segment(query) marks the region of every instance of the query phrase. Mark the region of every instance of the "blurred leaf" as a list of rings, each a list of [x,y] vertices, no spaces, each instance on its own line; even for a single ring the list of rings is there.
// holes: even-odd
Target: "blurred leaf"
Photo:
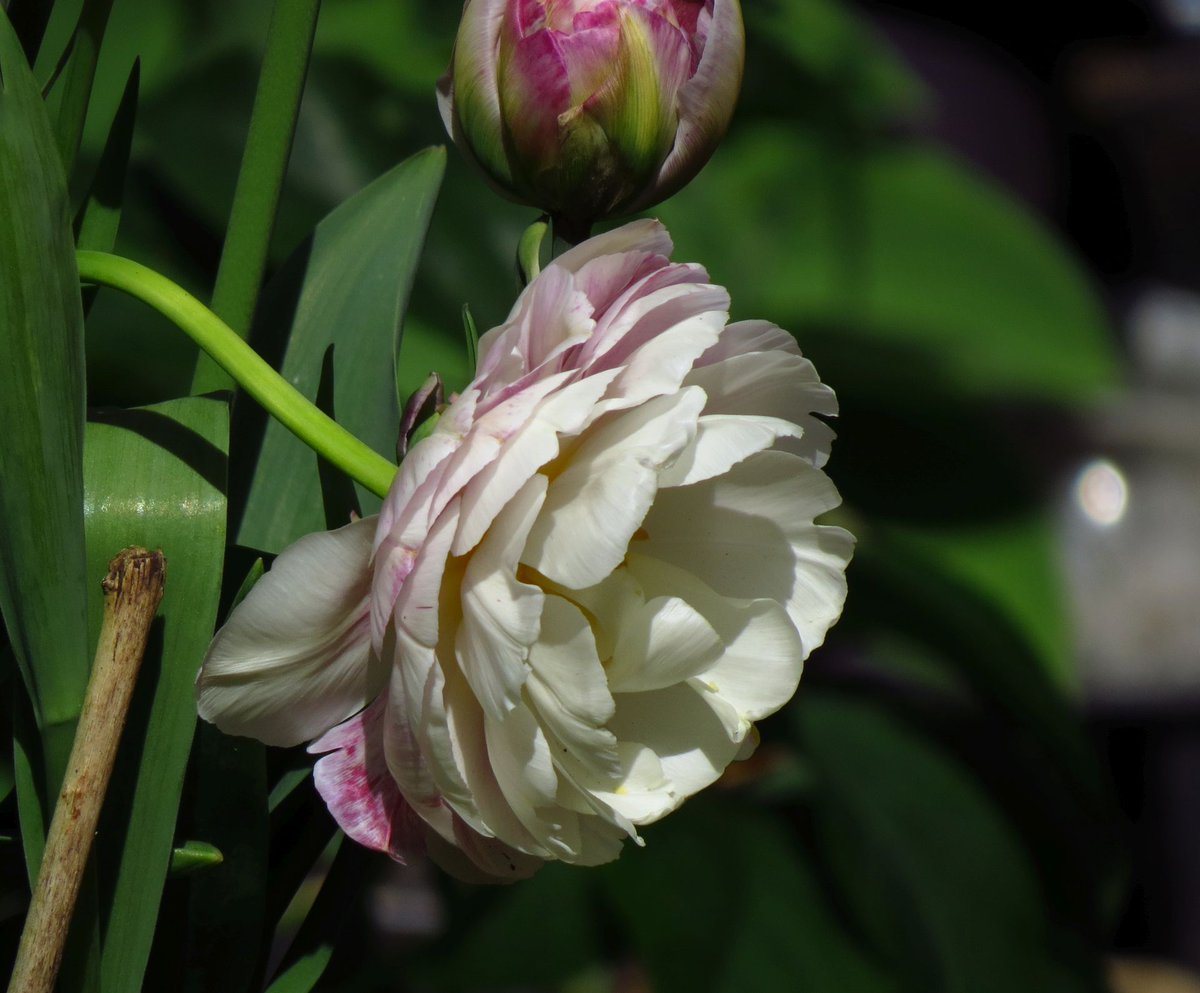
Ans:
[[[13,761],[14,785],[17,796],[17,813],[25,860],[26,875],[31,884],[35,880],[43,852],[48,820],[41,798],[42,785],[41,780],[44,763],[35,721],[27,697],[20,693],[13,693]]]
[[[296,961],[273,981],[267,989],[266,993],[309,993],[321,979],[332,955],[333,949],[331,945],[324,944]]]
[[[7,18],[0,12],[0,367],[5,370],[5,387],[0,394],[0,519],[22,522],[0,534],[0,602],[11,642],[44,735],[54,725],[64,726],[67,751],[90,667],[86,615],[87,582],[83,536],[82,450],[84,389],[82,316],[64,180],[41,98]],[[67,754],[47,755],[54,792]]]
[[[397,4],[388,0],[342,0],[324,10],[316,49],[319,54],[338,56],[368,65],[391,85],[428,100],[433,82],[443,74],[449,61],[460,10],[456,4],[430,3]]]
[[[899,540],[892,529],[873,529],[862,534],[851,576],[854,592],[848,607],[848,621],[869,630],[894,629],[934,649],[978,696],[1035,737],[1045,747],[1048,758],[1059,765],[1076,787],[1097,803],[1103,794],[1095,761],[1055,672],[1028,636],[990,596],[965,586],[935,558],[921,553],[920,543]]]
[[[1042,909],[1043,894],[1018,838],[962,767],[878,709],[841,696],[809,692],[797,710],[801,732],[822,789],[816,808],[822,858],[864,934],[884,957],[885,967],[903,989],[933,993],[1010,993],[1014,990],[1098,990],[1087,969],[1068,969],[1057,957],[1056,938]]]
[[[745,990],[854,991],[858,993],[888,993],[898,988],[841,925],[828,894],[823,893],[800,837],[789,837],[779,822],[747,804],[693,800],[684,811],[646,830],[646,849],[627,848],[620,860],[600,870],[602,882],[637,955],[647,968],[657,993],[740,993]]]
[[[1052,530],[1043,513],[1033,512],[998,521],[950,522],[942,528],[920,528],[889,525],[881,530],[896,552],[914,554],[933,565],[937,572],[970,588],[1004,614],[1025,638],[1044,670],[1064,693],[1076,689],[1075,662],[1071,649],[1066,607]]]
[[[483,989],[550,988],[599,959],[599,928],[594,906],[594,872],[551,862],[530,879],[502,889],[480,887],[454,888],[458,897],[441,939],[410,962],[410,973],[416,983],[441,991],[473,991]]]
[[[283,942],[286,949],[281,965],[282,970],[267,989],[276,993],[306,993],[322,978],[353,916],[347,913],[347,906],[360,899],[368,862],[374,855],[354,843],[347,843],[344,835],[338,830],[329,841],[305,884],[297,894],[275,934],[275,943]],[[361,963],[355,957],[351,971],[356,974]],[[332,977],[330,986],[335,989],[345,988]]]
[[[54,6],[54,0],[18,0],[6,16],[12,16],[12,29],[22,45],[24,54],[30,65],[35,61],[42,42],[51,11]]]
[[[73,174],[75,159],[79,149],[92,90],[101,46],[114,0],[83,0],[82,10],[74,31],[65,67],[55,82],[48,97],[48,103],[53,109],[56,140],[63,165],[68,177]]]
[[[722,828],[714,841],[744,853],[743,916],[734,935],[718,989],[731,993],[749,990],[771,990],[854,991],[858,993],[891,993],[899,988],[893,979],[852,939],[835,912],[831,899],[818,882],[818,869],[806,844],[796,837],[789,838],[779,823],[748,810],[745,817],[722,821]],[[732,823],[734,830],[724,830]]]
[[[196,722],[194,678],[213,630],[220,588],[225,536],[225,490],[228,407],[222,400],[184,399],[148,408],[97,413],[88,426],[85,451],[85,500],[90,571],[98,575],[117,550],[132,545],[163,549],[167,562],[167,588],[143,666],[108,800],[103,831],[107,882],[111,887],[104,936],[103,982],[114,989],[139,989],[157,924],[159,898],[168,870],[183,779]],[[98,634],[99,609],[91,620]]]
[[[140,64],[135,60],[88,193],[75,218],[77,248],[111,252],[115,244],[120,221],[125,182],[137,110]]]
[[[194,790],[185,830],[214,844],[225,856],[221,865],[188,878],[188,928],[182,961],[163,973],[159,981],[182,976],[182,993],[245,993],[262,988],[259,975],[266,952],[264,920],[268,841],[264,745],[252,739],[227,737],[211,724],[199,722],[193,753]]]
[[[179,946],[152,963],[151,989],[173,980],[182,970],[186,993],[237,993],[257,989],[266,936],[264,921],[269,841],[267,801],[266,748],[257,740],[227,736],[203,720],[198,724],[192,756],[190,801],[180,815],[187,833],[204,838],[222,852],[222,864],[187,881],[185,900],[187,932]],[[226,559],[228,588],[244,568],[246,572],[224,612],[224,618],[246,597],[265,572],[263,559],[255,558],[247,569],[232,552]]]
[[[339,423],[383,454],[395,459],[399,408],[396,392],[396,356],[409,292],[444,169],[445,150],[435,147],[411,157],[338,208],[318,226],[312,238],[268,286],[260,309],[272,341],[288,343],[282,366],[283,375],[310,398],[316,397],[325,351],[333,346],[334,397]],[[237,540],[241,545],[276,552],[306,533],[325,528],[318,464],[311,450],[272,420],[267,425]],[[359,488],[360,504],[368,514],[378,509],[379,499]]]
[[[716,281],[730,287],[738,315],[768,317],[796,332],[830,383],[873,391],[876,398],[920,395],[932,385],[951,396],[1020,396],[1072,403],[1114,384],[1116,363],[1106,319],[1077,265],[1021,208],[938,150],[886,141],[849,141],[763,121],[742,129],[693,184],[659,210],[677,241],[677,259],[703,259]]]
[[[1020,828],[1027,850],[1035,854],[1047,889],[1047,906],[1082,933],[1098,936],[1115,925],[1114,895],[1120,891],[1126,870],[1115,804],[1070,697],[1028,631],[997,598],[966,583],[943,560],[925,553],[925,544],[891,528],[863,531],[850,579],[852,593],[842,629],[856,647],[850,672],[834,663],[816,671],[828,677],[849,677],[856,689],[873,691],[878,699],[946,742],[955,755],[968,760],[1005,812]],[[994,555],[1000,563],[1027,555],[1029,541],[1016,531],[1010,538],[1014,549],[999,548]],[[990,558],[981,552],[968,560],[974,568],[987,568]]]
[[[290,803],[274,806],[271,817],[271,858],[268,874],[269,883],[266,896],[265,920],[269,929],[280,925],[309,876],[339,829],[315,789],[311,787],[291,794]]]
[[[888,124],[899,115],[910,115],[920,109],[926,97],[920,82],[872,30],[854,7],[839,0],[770,0],[745,5],[748,56],[743,104],[760,113],[767,106],[778,106],[790,115],[828,120],[840,127]],[[784,66],[775,65],[770,57],[776,51],[790,63]]]

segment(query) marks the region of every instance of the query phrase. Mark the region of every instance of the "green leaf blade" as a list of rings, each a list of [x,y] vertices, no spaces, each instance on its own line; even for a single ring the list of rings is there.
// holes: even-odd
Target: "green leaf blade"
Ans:
[[[139,989],[158,922],[159,899],[171,861],[178,805],[195,726],[194,678],[214,627],[220,589],[225,537],[226,500],[224,495],[229,408],[221,399],[181,399],[138,410],[108,412],[88,425],[85,465],[88,551],[93,570],[122,548],[132,545],[162,549],[168,562],[166,591],[139,682],[107,805],[102,860],[108,885],[102,969],[104,987],[114,989]]]
[[[445,165],[445,149],[434,147],[409,158],[342,205],[319,224],[310,244],[297,252],[263,299],[272,338],[288,340],[281,373],[311,399],[317,394],[325,352],[333,345],[333,382],[337,421],[381,454],[394,459],[400,407],[396,392],[395,356],[410,290]],[[237,540],[241,545],[275,553],[304,534],[325,528],[317,461],[311,451],[273,421],[266,426]],[[359,499],[365,513],[375,513],[380,500],[359,486]],[[301,284],[293,312],[286,304],[289,285]]]
[[[39,726],[73,723],[80,706],[90,664],[86,619],[87,580],[83,536],[82,448],[84,407],[83,326],[65,183],[43,104],[18,42],[5,17],[0,15],[0,320],[0,366],[6,370],[6,387],[0,391],[0,427],[6,440],[0,450],[0,515],[23,526],[6,528],[0,540],[0,604],[19,665],[32,698]]]

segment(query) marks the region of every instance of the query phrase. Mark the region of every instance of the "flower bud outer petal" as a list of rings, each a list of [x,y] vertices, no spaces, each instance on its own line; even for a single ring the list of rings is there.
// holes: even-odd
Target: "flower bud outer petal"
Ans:
[[[486,174],[503,187],[512,186],[513,178],[502,141],[503,127],[500,99],[497,89],[497,59],[496,42],[505,16],[506,0],[468,0],[464,10],[449,71],[438,83],[439,107],[448,131],[457,143],[469,152]]]
[[[659,170],[657,180],[645,193],[625,209],[631,212],[644,209],[674,194],[695,176],[712,155],[728,128],[741,86],[744,67],[744,28],[739,0],[715,0],[706,43],[696,73],[678,92],[679,126],[673,148]]]
[[[621,10],[621,48],[619,70],[610,72],[608,85],[584,104],[584,112],[597,121],[613,147],[614,175],[620,178],[609,202],[603,205],[606,214],[625,212],[625,205],[651,183],[671,149],[678,123],[676,96],[687,80],[690,69],[690,48],[682,33],[656,12],[634,5]]]
[[[561,165],[559,117],[570,109],[570,87],[566,69],[552,33],[544,30],[536,31],[527,37],[520,37],[512,20],[506,17],[500,28],[497,74],[504,141],[508,152],[514,192],[522,196],[536,196],[540,206],[555,208],[554,195],[546,191],[546,174],[552,175]]]

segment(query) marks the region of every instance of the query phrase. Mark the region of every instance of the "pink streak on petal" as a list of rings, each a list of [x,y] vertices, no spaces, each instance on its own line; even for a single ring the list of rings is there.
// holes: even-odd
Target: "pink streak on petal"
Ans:
[[[382,695],[364,711],[333,728],[307,749],[312,754],[328,753],[314,764],[314,784],[336,821],[350,838],[366,847],[386,853],[398,862],[406,863],[424,851],[424,825],[402,797],[387,768],[384,758],[381,720],[384,699]]]
[[[558,36],[556,42],[569,82],[571,107],[581,106],[592,96],[611,84],[614,68],[620,55],[621,37],[619,12],[613,6],[612,16],[597,20],[593,26]]]
[[[570,85],[555,33],[543,30],[516,40],[509,38],[502,44],[499,68],[503,121],[511,137],[510,152],[522,157],[526,180],[538,171],[553,165],[559,154],[558,142],[559,116],[570,108]]]

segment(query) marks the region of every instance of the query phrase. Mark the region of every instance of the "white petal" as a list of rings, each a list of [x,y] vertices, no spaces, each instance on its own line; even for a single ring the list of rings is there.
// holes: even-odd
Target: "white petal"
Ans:
[[[624,409],[652,398],[678,391],[695,359],[716,337],[727,317],[726,312],[713,310],[681,321],[658,334],[630,356],[609,389],[605,400],[597,406],[598,413],[613,409]]]
[[[529,660],[533,671],[527,686],[530,702],[550,741],[556,762],[562,762],[566,754],[598,779],[613,779],[620,773],[615,737],[604,726],[615,710],[613,702],[588,621],[577,607],[557,596],[547,596],[543,612],[541,635],[532,647]]]
[[[618,747],[621,764],[621,774],[616,784],[603,784],[593,790],[593,795],[612,809],[616,815],[632,825],[650,824],[676,808],[682,801],[667,778],[656,754],[646,746],[631,742],[622,742]]]
[[[547,739],[528,708],[521,705],[498,720],[485,717],[485,733],[492,765],[498,783],[514,813],[549,857],[573,862],[580,849],[578,814],[557,804],[558,781]]]
[[[498,719],[517,705],[528,671],[529,646],[538,638],[544,593],[536,586],[518,581],[516,575],[518,560],[546,494],[547,479],[535,474],[505,507],[474,552],[466,569],[461,590],[462,619],[455,642],[456,656],[461,669],[486,714]]]
[[[198,713],[227,733],[255,737],[267,744],[289,746],[313,739],[361,709],[377,695],[386,677],[383,668],[372,659],[369,628],[370,558],[375,519],[369,517],[332,532],[308,535],[285,550],[216,634],[197,679]]]
[[[708,621],[687,602],[675,596],[658,596],[639,607],[632,606],[624,614],[612,659],[607,668],[609,685],[613,693],[629,693],[661,689],[681,683],[710,667],[722,649],[721,639]]]
[[[719,595],[693,575],[684,570],[645,556],[630,554],[627,566],[650,595],[659,596],[669,591],[683,598],[705,617],[721,638],[724,648],[715,662],[697,675],[695,682],[732,706],[743,721],[752,722],[773,713],[789,700],[795,692],[802,671],[803,648],[801,640],[785,610],[773,600],[739,600]]]
[[[705,414],[746,414],[778,418],[799,425],[803,430],[802,441],[790,443],[787,447],[819,468],[827,461],[834,436],[833,430],[813,413],[831,416],[837,414],[837,402],[833,391],[820,381],[811,362],[794,352],[774,350],[732,355],[692,369],[683,382],[703,389],[708,397]],[[702,362],[722,346],[718,346],[703,357]]]
[[[760,452],[734,466],[726,475],[689,486],[661,490],[643,526],[648,539],[638,543],[638,553],[665,561],[692,573],[720,595],[743,599],[771,598],[785,606],[803,641],[805,656],[822,643],[825,633],[840,614],[846,593],[844,571],[853,551],[853,537],[840,528],[813,524],[814,518],[838,505],[840,498],[827,476],[800,458],[785,452]]]
[[[616,695],[616,712],[609,727],[622,743],[645,745],[658,758],[664,782],[658,789],[633,789],[631,784],[625,784],[611,795],[597,794],[636,824],[644,824],[669,812],[690,796],[714,782],[737,754],[740,745],[731,739],[722,720],[694,688],[684,683],[666,689],[643,693]],[[646,802],[651,798],[639,795],[649,793],[660,802],[657,808]],[[633,796],[635,800],[623,801],[625,796]]]
[[[464,823],[480,834],[497,838],[513,850],[548,858],[549,853],[524,826],[514,812],[499,785],[486,740],[484,713],[452,655],[442,659],[441,693],[436,705],[443,708],[449,741],[453,747],[454,775],[460,777],[468,796],[449,801]]]
[[[598,583],[619,564],[656,494],[658,473],[673,461],[694,436],[696,418],[705,398],[700,391],[686,391],[655,399],[587,431],[564,471],[550,485],[543,509],[532,529],[522,560],[549,578],[569,588],[584,588]]]
[[[699,417],[697,436],[674,465],[662,473],[659,482],[662,487],[687,485],[724,474],[734,465],[754,453],[768,449],[780,438],[800,438],[804,432],[799,426],[779,418],[742,415],[711,414]]]
[[[570,590],[552,583],[547,584],[547,592],[558,592],[585,609],[593,622],[592,629],[599,657],[606,660],[611,658],[620,630],[622,621],[628,611],[638,609],[646,602],[641,586],[624,565],[620,565],[597,584],[582,589]]]

